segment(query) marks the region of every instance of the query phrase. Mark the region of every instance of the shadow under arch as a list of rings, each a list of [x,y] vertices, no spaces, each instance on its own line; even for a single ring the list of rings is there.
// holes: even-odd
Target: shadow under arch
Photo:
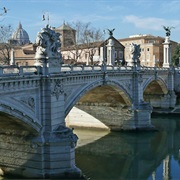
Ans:
[[[21,136],[27,136],[31,135],[35,136],[39,134],[38,133],[37,128],[36,128],[29,124],[14,116],[10,115],[5,112],[0,111],[0,134],[14,135]]]
[[[15,179],[24,179],[25,177],[25,172],[30,168],[30,164],[33,168],[33,163],[35,164],[40,162],[37,162],[37,156],[41,158],[41,154],[36,155],[37,153],[37,149],[34,145],[33,140],[37,137],[39,133],[36,128],[29,124],[14,116],[12,116],[4,112],[0,112],[0,154],[1,152],[0,161],[0,169],[2,174],[9,179],[9,177]],[[32,168],[31,172],[33,173]]]
[[[39,132],[40,131],[42,126],[37,122],[37,118],[36,120],[35,118],[30,116],[26,111],[26,108],[21,109],[17,107],[18,105],[17,103],[16,107],[14,104],[9,104],[8,102],[8,104],[2,101],[0,103],[0,118],[2,114],[4,117],[5,115],[10,118],[15,120],[15,119],[19,121],[20,123],[21,125],[21,123],[25,125],[28,129],[32,129],[32,131],[37,132]],[[1,119],[0,122],[1,124]]]
[[[155,78],[156,77],[152,77],[150,78],[144,83],[143,88],[143,92],[145,92],[145,91],[149,85],[153,82],[156,82],[159,86],[161,88],[162,94],[167,94],[168,93],[168,89],[166,84],[164,80],[163,79],[159,77]]]
[[[65,117],[66,117],[75,104],[79,101],[81,97],[85,95],[86,93],[95,88],[99,86],[107,85],[116,87],[116,90],[119,89],[120,94],[125,102],[128,106],[131,106],[132,102],[132,100],[131,96],[127,91],[119,82],[111,80],[108,80],[104,83],[103,79],[102,81],[99,81],[99,80],[88,84],[81,89],[78,94],[74,94],[70,96],[72,96],[71,100],[67,105],[65,108]]]
[[[153,108],[153,112],[156,112],[154,111],[162,109],[166,108],[169,108],[169,101],[167,100],[168,96],[168,88],[166,83],[163,79],[159,78],[151,78],[147,81],[146,82],[144,86],[143,93],[144,102],[145,101],[149,103],[150,103]]]

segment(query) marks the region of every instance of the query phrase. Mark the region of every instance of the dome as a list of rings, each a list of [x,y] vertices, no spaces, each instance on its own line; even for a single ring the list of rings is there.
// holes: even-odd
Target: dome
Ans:
[[[31,42],[29,40],[29,35],[28,34],[22,27],[21,23],[19,23],[19,25],[17,29],[13,34],[11,40],[13,40],[17,42],[17,45],[23,45]]]

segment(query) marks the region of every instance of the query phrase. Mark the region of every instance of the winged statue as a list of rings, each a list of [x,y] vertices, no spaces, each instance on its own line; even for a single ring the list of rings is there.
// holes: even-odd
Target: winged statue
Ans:
[[[113,32],[115,29],[115,28],[111,30],[110,29],[106,29],[109,31],[109,35],[112,36],[113,36]]]
[[[171,29],[176,27],[170,26],[172,27],[167,26],[163,26],[163,27],[166,32],[166,36],[170,36],[171,32]]]

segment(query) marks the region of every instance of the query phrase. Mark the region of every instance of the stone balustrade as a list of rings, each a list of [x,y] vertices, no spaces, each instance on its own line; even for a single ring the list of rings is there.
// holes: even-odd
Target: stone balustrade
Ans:
[[[102,72],[106,71],[117,72],[128,72],[133,71],[133,67],[131,66],[117,66],[107,65],[103,66],[97,65],[92,66],[88,65],[63,65],[62,64],[60,73],[74,73],[78,72],[82,73],[95,72]],[[0,76],[10,76],[21,75],[19,76],[26,75],[38,75],[42,74],[42,67],[38,66],[19,66],[21,67],[15,66],[0,66]],[[169,71],[169,68],[159,67],[150,67],[140,66],[138,70],[143,72],[144,71],[154,72],[157,71]],[[179,71],[180,69],[180,68],[179,67],[174,70]]]

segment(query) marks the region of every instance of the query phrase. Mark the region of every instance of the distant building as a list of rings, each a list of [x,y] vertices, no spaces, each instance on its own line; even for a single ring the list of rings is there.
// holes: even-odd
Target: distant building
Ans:
[[[28,33],[22,28],[22,24],[20,22],[19,25],[17,29],[12,35],[12,36],[9,41],[10,44],[14,45],[18,45],[23,46],[21,45],[29,44],[30,42]]]
[[[27,45],[19,46],[14,46],[11,50],[11,59],[10,63],[11,65],[26,66],[33,66],[35,61],[34,59],[36,50],[36,46],[32,44],[25,44]]]
[[[104,62],[109,65],[122,64],[124,61],[124,49],[125,47],[116,39],[112,36],[109,37],[109,38],[104,41],[91,43],[87,46],[82,44],[83,45],[79,45],[78,49],[73,49],[73,46],[64,47],[61,51],[64,63],[71,64],[87,64],[85,65],[92,64],[102,64],[104,59]]]
[[[18,28],[13,33],[10,39],[9,38],[9,43],[11,46],[11,57],[10,64],[13,65],[23,66],[34,65],[34,58],[36,46],[31,43],[30,42],[28,33],[22,28],[22,24],[20,23],[19,22]]]
[[[141,65],[144,66],[155,67],[153,66],[161,67],[163,63],[163,45],[165,38],[157,36],[155,36],[147,34],[141,35],[141,34],[139,35],[133,35],[128,37],[130,38],[119,39],[119,40],[125,47],[125,61],[128,61],[130,58],[130,51],[129,49],[132,42],[136,44],[140,44],[141,51],[140,62]],[[171,41],[171,46],[172,54],[174,49],[177,45],[177,42]]]
[[[124,46],[116,39],[112,36],[103,42],[94,42],[87,44],[89,45],[83,44],[76,44],[76,30],[75,30],[68,25],[64,23],[60,27],[54,28],[55,31],[61,34],[60,39],[61,37],[61,51],[64,63],[71,64],[71,63],[76,64],[95,64],[102,63],[104,57],[105,57],[105,61],[110,63],[110,57],[109,50],[110,52],[110,47],[107,48],[108,43],[110,40],[114,43],[112,51],[114,52],[112,57],[111,58],[111,63],[122,63],[124,60]]]
[[[60,33],[61,37],[60,35],[61,45],[62,48],[74,45],[76,41],[76,30],[75,30],[68,25],[64,22],[60,27],[54,28],[55,31],[59,33]]]
[[[19,22],[18,28],[13,33],[7,43],[1,43],[0,64],[3,65],[16,65],[14,64],[23,65],[32,65],[32,58],[34,58],[34,57],[33,53],[35,52],[34,45],[33,46],[30,42],[28,33],[22,28],[22,24],[20,23]],[[30,47],[31,45],[31,49]]]

